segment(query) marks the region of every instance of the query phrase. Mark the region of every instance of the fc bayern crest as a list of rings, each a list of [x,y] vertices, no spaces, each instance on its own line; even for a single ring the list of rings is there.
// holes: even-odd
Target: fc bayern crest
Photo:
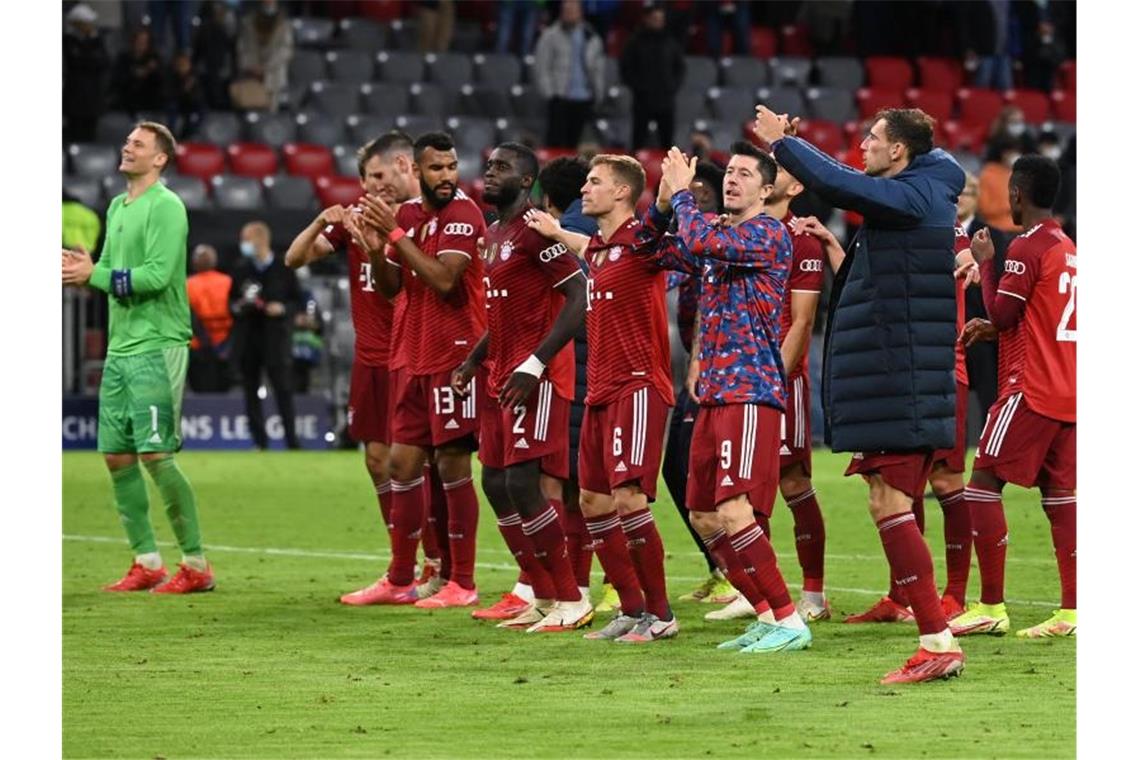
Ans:
[[[427,235],[431,236],[435,234],[437,229],[437,218],[432,218],[429,223]]]
[[[500,249],[500,257],[503,262],[509,259],[513,251],[513,247],[509,241],[503,243]]]
[[[612,262],[616,261],[620,258],[621,254],[621,247],[615,245],[609,250],[608,255],[608,259]]]

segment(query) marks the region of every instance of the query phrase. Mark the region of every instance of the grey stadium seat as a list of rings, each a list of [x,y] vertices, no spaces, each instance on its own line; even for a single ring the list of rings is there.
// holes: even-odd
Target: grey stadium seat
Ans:
[[[377,79],[382,81],[412,83],[425,81],[424,59],[421,54],[413,52],[391,51],[383,51],[377,55]]]
[[[718,86],[718,71],[715,62],[707,56],[685,56],[685,62],[686,66],[682,89],[698,89],[703,92],[711,87]]]
[[[860,59],[853,57],[837,56],[839,57],[821,57],[815,60],[820,86],[839,88],[855,91],[864,85],[864,73],[862,63]]]
[[[242,129],[241,123],[237,115],[231,112],[211,112],[206,115],[199,126],[198,135],[203,141],[224,147],[240,140]]]
[[[461,19],[456,21],[450,47],[454,51],[462,53],[473,54],[477,52],[486,45],[481,24],[477,22]]]
[[[121,146],[124,142],[136,123],[136,119],[124,112],[108,112],[101,115],[97,122],[95,130],[95,142],[108,145]]]
[[[414,51],[418,46],[418,24],[415,18],[397,19],[392,21],[389,28],[388,43],[390,49],[400,51]]]
[[[292,19],[294,42],[300,47],[315,47],[322,48],[327,47],[331,44],[335,28],[334,22],[329,19],[306,17]]]
[[[459,110],[463,114],[496,118],[509,116],[513,113],[508,91],[495,86],[467,84],[463,86],[460,97]]]
[[[467,152],[480,156],[483,150],[494,145],[496,132],[495,122],[488,118],[476,116],[472,117],[452,117],[447,120],[447,128],[462,153]]]
[[[604,60],[604,85],[607,86],[621,83],[620,72],[620,66],[617,58],[607,56]]]
[[[522,68],[517,56],[505,54],[478,53],[473,57],[473,67],[476,81],[506,89],[515,84],[521,83],[522,75]]]
[[[769,84],[771,80],[769,70],[766,61],[750,57],[726,57],[721,59],[720,64],[721,78],[725,87],[746,87],[751,89]]]
[[[345,141],[345,128],[341,119],[316,112],[301,112],[296,115],[296,135],[299,142],[331,146]]]
[[[522,77],[519,84],[535,85],[536,81],[535,71],[535,58],[533,54],[529,54],[523,57],[522,68]]]
[[[515,116],[523,118],[540,118],[545,119],[547,112],[547,103],[541,96],[536,87],[529,85],[517,85],[512,87],[510,96],[512,111]]]
[[[603,145],[629,148],[632,135],[632,120],[627,118],[615,118],[611,119],[597,119],[592,124],[598,135],[600,141]]]
[[[743,139],[741,123],[716,120],[697,120],[691,124],[691,130],[699,130],[706,131],[710,134],[712,143],[717,150],[726,151],[733,142]]]
[[[212,181],[214,198],[219,208],[229,210],[254,210],[262,208],[263,202],[260,182],[256,179],[224,174],[215,176]]]
[[[338,174],[345,176],[359,176],[356,153],[357,148],[350,145],[336,145],[332,150]]]
[[[454,89],[473,80],[473,67],[471,57],[462,53],[429,53],[425,58],[426,67],[431,81],[443,84],[451,84]]]
[[[279,148],[287,142],[292,142],[296,140],[296,123],[294,118],[282,113],[248,112],[246,116],[246,136],[249,141],[264,143]]]
[[[334,83],[326,81],[316,81],[311,84],[305,103],[306,109],[319,111],[331,116],[344,116],[360,111],[360,89],[358,85],[342,83]]]
[[[497,120],[496,125],[498,133],[498,142],[527,142],[527,140],[533,140],[541,143],[545,136],[546,126],[545,119],[527,118],[507,118]]]
[[[758,89],[756,93],[756,102],[763,104],[778,114],[788,114],[791,118],[806,113],[806,104],[803,96],[798,89],[790,87],[764,87]]]
[[[395,117],[391,114],[349,115],[345,121],[349,137],[354,144],[361,145],[392,129],[395,124]]]
[[[811,59],[799,57],[782,57],[769,59],[771,77],[769,81],[772,86],[791,86],[804,87],[808,86],[812,65]]]
[[[319,51],[301,48],[295,48],[288,66],[288,81],[292,84],[307,86],[309,82],[327,79],[327,69],[325,55]]]
[[[369,51],[355,49],[331,50],[325,55],[330,79],[334,81],[354,84],[358,84],[371,81],[374,77],[374,68],[375,55]]]
[[[100,182],[103,196],[107,203],[117,195],[126,191],[126,182],[124,177],[116,172],[116,173],[108,175],[102,178]]]
[[[92,176],[85,177],[64,175],[63,180],[63,188],[65,192],[75,197],[80,203],[97,212],[102,212],[105,206],[103,190],[99,179]]]
[[[188,210],[201,210],[210,209],[212,205],[205,183],[200,178],[175,174],[168,175],[164,174],[162,180],[167,187],[181,199]]]
[[[410,86],[412,112],[420,115],[438,117],[446,117],[458,112],[458,103],[460,95],[459,90],[451,91],[438,83],[417,83]]]
[[[396,118],[395,127],[402,130],[410,135],[414,137],[429,131],[445,131],[445,123],[444,118],[440,116],[410,115],[401,115]]]
[[[676,125],[686,124],[696,120],[710,117],[707,101],[706,91],[683,90],[676,99],[675,120]]]
[[[599,115],[609,118],[631,118],[633,97],[631,89],[623,85],[613,85],[608,88],[599,111]]]
[[[317,202],[311,183],[307,178],[291,176],[270,176],[262,180],[266,200],[271,207],[286,210],[316,210]]]
[[[372,82],[361,86],[361,98],[366,112],[374,114],[396,114],[411,110],[411,99],[408,85],[403,83],[383,82]]]
[[[857,119],[858,113],[852,91],[840,88],[822,87],[811,87],[805,93],[810,117],[817,119],[825,119],[841,124]]]
[[[351,49],[368,51],[372,53],[386,48],[388,36],[386,26],[368,18],[344,18],[339,23],[338,40],[342,44]]]
[[[120,149],[104,145],[99,145],[87,143],[73,143],[68,146],[68,153],[73,174],[83,177],[100,178],[116,172],[121,161]]]
[[[733,122],[741,122],[754,115],[756,101],[752,90],[745,88],[711,88],[708,95],[710,113],[718,120]]]

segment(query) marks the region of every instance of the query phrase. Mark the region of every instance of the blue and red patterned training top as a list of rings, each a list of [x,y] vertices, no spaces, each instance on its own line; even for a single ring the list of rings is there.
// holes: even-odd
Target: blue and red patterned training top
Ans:
[[[659,213],[653,203],[647,212],[637,236],[635,253],[652,259],[658,266],[702,277],[700,296],[700,379],[697,393],[704,407],[737,403],[758,403],[784,410],[786,396],[780,352],[779,329],[784,293],[792,257],[792,241],[782,221],[762,214],[736,227],[717,226],[702,216],[688,190],[673,195],[672,208],[678,218],[677,235],[666,235],[670,217]]]

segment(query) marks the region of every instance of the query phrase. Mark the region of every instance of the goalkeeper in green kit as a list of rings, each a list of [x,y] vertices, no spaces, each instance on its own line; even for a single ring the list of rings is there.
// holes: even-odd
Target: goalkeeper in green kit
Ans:
[[[122,148],[120,170],[127,179],[127,191],[113,199],[107,211],[105,244],[98,265],[84,249],[62,251],[62,281],[65,286],[89,286],[109,294],[109,342],[99,395],[98,450],[103,454],[111,476],[116,507],[135,556],[128,574],[105,590],[187,593],[214,589],[214,576],[203,554],[195,493],[173,457],[181,446],[181,407],[191,331],[186,285],[187,214],[181,199],[158,180],[163,169],[175,159],[175,141],[167,126],[143,121],[133,129]],[[178,572],[169,580],[158,549],[149,515],[148,495],[139,459],[156,484],[183,555]]]

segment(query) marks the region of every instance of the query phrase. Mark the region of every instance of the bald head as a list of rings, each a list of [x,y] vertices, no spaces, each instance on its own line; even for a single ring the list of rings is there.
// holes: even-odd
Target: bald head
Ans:
[[[216,250],[213,246],[206,244],[200,244],[193,249],[192,258],[192,264],[194,272],[205,272],[216,268],[218,258]]]

